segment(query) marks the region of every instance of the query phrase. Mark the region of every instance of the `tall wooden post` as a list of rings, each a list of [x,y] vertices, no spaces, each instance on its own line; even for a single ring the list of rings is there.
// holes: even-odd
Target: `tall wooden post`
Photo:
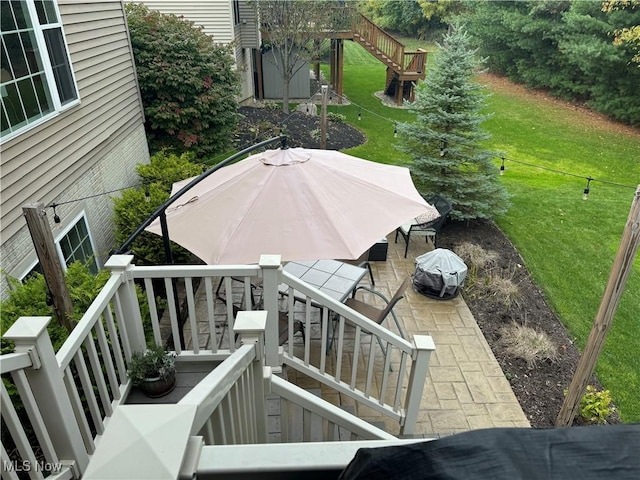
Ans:
[[[40,202],[23,206],[23,211],[39,261],[44,273],[45,280],[52,298],[54,310],[59,323],[69,332],[73,331],[72,318],[73,307],[61,263],[57,254],[53,237],[46,215],[44,204]]]
[[[320,149],[325,150],[327,149],[327,112],[328,90],[328,85],[322,85],[321,90],[321,130]]]
[[[556,420],[556,426],[567,426],[571,425],[579,407],[580,401],[585,392],[588,381],[595,369],[596,363],[610,329],[614,315],[624,288],[640,243],[640,185],[638,185],[628,218],[610,276],[598,311],[591,331],[563,404]]]

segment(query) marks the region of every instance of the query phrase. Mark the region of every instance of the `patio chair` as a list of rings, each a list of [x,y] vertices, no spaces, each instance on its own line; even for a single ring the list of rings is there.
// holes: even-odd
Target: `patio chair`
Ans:
[[[436,234],[440,231],[452,209],[451,202],[437,194],[426,200],[428,203],[436,207],[440,215],[437,219],[422,223],[415,219],[411,222],[402,225],[396,229],[395,243],[397,243],[399,233],[404,239],[406,244],[404,257],[406,258],[408,251],[411,234],[425,236],[426,243],[430,237],[436,249]]]
[[[393,311],[394,306],[404,297],[404,293],[412,277],[408,275],[389,301],[382,293],[365,286],[360,286],[355,289],[352,297],[348,298],[345,302],[346,305],[378,324],[381,325],[388,316],[391,315],[398,329],[399,333],[402,338],[406,338],[403,330],[398,319]],[[355,298],[355,294],[361,290],[366,291],[382,299],[387,305],[383,308],[377,307]]]
[[[254,309],[261,301],[256,299],[257,294],[257,290],[262,288],[262,277],[257,277],[252,279],[251,284],[251,294],[252,296],[251,300],[252,306]],[[219,294],[224,282],[225,277],[221,277],[215,293],[216,297],[222,301],[226,301],[226,298]],[[232,281],[244,284],[244,278],[236,277],[231,277]]]

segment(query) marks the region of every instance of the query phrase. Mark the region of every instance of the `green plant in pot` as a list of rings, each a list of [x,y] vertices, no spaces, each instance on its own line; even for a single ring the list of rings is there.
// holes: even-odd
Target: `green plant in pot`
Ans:
[[[161,345],[155,345],[148,347],[146,351],[142,353],[138,352],[133,353],[127,370],[127,374],[133,384],[138,387],[147,395],[151,397],[159,397],[169,393],[175,388],[175,352],[166,352]]]

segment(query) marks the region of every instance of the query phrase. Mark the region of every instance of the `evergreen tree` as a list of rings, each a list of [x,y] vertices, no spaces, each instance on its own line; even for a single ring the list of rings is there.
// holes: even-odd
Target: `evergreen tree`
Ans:
[[[473,81],[476,69],[482,63],[469,46],[470,42],[468,34],[460,28],[454,28],[452,32],[446,35],[434,62],[425,80],[417,86],[415,101],[410,109],[417,115],[416,122],[398,125],[399,148],[409,153],[414,160],[410,168],[417,187],[425,196],[437,193],[449,199],[453,205],[452,218],[461,220],[479,218],[489,218],[506,211],[508,204],[507,193],[498,180],[498,171],[492,160],[497,154],[484,148],[482,142],[490,137],[480,126],[486,115],[481,114],[486,98],[481,86]]]

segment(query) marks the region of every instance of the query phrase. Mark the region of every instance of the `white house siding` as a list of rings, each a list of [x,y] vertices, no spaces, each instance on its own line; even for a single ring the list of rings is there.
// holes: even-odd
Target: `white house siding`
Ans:
[[[121,1],[59,0],[58,4],[81,103],[38,126],[4,143],[1,158],[1,248],[2,269],[16,277],[36,259],[22,213],[23,205],[34,202],[61,203],[138,184],[134,165],[150,161],[144,132],[142,107],[122,5]],[[108,195],[100,195],[94,198],[59,206],[57,212],[64,222],[54,228],[63,228],[79,210],[85,212],[96,250],[102,261],[113,246],[112,204]],[[0,288],[3,297],[6,292],[6,283],[3,278]],[[48,215],[53,216],[49,208]]]
[[[231,0],[147,0],[135,1],[127,0],[128,2],[143,4],[152,10],[156,10],[162,13],[182,16],[186,19],[195,23],[195,25],[203,27],[203,32],[212,37],[216,43],[227,44],[231,43],[234,39],[233,24],[233,12]]]

